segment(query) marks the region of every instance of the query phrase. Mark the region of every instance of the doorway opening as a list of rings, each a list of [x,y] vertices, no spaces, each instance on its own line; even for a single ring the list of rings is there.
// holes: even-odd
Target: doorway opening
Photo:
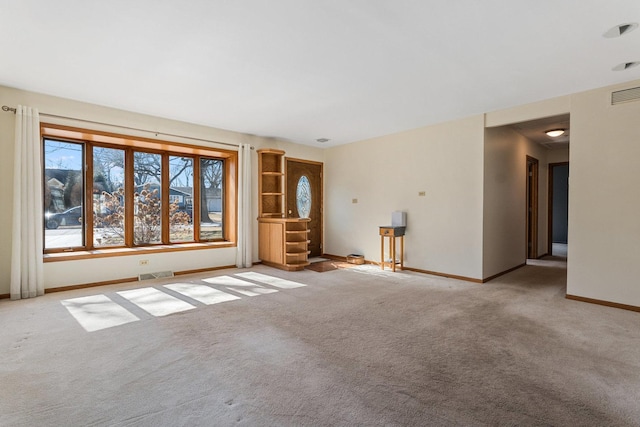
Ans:
[[[569,178],[569,162],[549,163],[548,216],[548,253],[554,256],[562,257],[566,258],[568,251],[568,200]]]
[[[527,244],[526,251],[528,259],[536,259],[538,256],[537,246],[538,248],[538,178],[539,164],[538,159],[528,156],[526,158],[526,169],[527,173],[526,180],[526,199],[527,203],[526,210],[526,224],[527,236],[526,240]]]

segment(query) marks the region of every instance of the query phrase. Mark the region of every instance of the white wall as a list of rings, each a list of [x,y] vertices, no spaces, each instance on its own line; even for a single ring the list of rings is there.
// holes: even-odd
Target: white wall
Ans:
[[[640,101],[610,106],[611,91],[640,86],[640,79],[626,84],[577,94],[572,96],[569,205],[569,256],[567,293],[573,295],[631,305],[640,306],[640,167]]]
[[[549,150],[533,142],[506,126],[485,129],[484,182],[484,210],[483,273],[485,279],[525,263],[527,255],[526,250],[526,156],[535,157],[539,162],[538,185],[538,255],[547,254],[548,161],[547,156]]]
[[[485,129],[484,186],[483,263],[483,279],[492,276],[524,263],[526,259],[525,212],[526,201],[525,180],[525,154],[526,138],[506,127]]]
[[[538,242],[537,253],[538,257],[542,256],[548,253],[548,177],[549,173],[548,164],[548,154],[549,150],[542,146],[527,139],[525,142],[525,154],[539,160],[538,181],[538,234],[537,238]],[[526,159],[522,166],[523,189],[526,185],[526,171]]]
[[[325,220],[327,225],[325,253],[344,256],[353,253],[363,254],[367,260],[380,261],[380,239],[378,226],[390,225],[392,211],[407,211],[407,233],[405,239],[405,264],[412,268],[478,279],[482,279],[482,257],[483,115],[464,119],[327,149],[325,171],[326,187]],[[427,194],[423,198],[417,194],[422,190]],[[357,199],[359,203],[352,203],[352,199]]]
[[[73,120],[44,117],[40,121],[143,137],[154,138],[154,132],[173,134],[234,144],[249,143],[258,148],[277,148],[285,150],[288,156],[318,161],[324,161],[323,151],[312,147],[266,138],[144,115],[0,86],[0,98],[3,104],[8,106],[25,105],[37,108],[43,113],[94,121],[148,130],[153,132],[138,132],[115,127],[99,125]],[[235,248],[211,249],[143,255],[149,262],[149,266],[138,266],[141,256],[128,256],[44,263],[45,288],[91,283],[136,276],[140,273],[152,271],[173,270],[177,271],[235,265]],[[11,201],[13,196],[13,162],[14,114],[0,112],[0,147],[2,151],[0,158],[0,200]],[[9,293],[11,250],[11,203],[5,203],[5,208],[0,210],[0,295]],[[253,196],[252,217],[257,218],[257,155],[253,151]],[[255,220],[253,233],[254,261],[258,260],[257,224]],[[171,137],[171,141],[207,146],[215,144]],[[169,139],[160,135],[158,139]],[[220,147],[228,149],[233,147]]]
[[[569,161],[569,154],[570,148],[566,148],[556,149],[549,150],[547,156],[548,163],[560,163]]]

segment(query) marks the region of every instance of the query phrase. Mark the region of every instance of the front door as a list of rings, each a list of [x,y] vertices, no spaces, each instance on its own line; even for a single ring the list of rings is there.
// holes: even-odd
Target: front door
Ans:
[[[322,163],[290,158],[286,158],[286,209],[287,217],[291,218],[310,217],[309,228],[309,250],[310,252],[309,257],[321,256],[323,252],[322,249],[322,226],[323,222],[322,217],[322,173],[323,165]]]

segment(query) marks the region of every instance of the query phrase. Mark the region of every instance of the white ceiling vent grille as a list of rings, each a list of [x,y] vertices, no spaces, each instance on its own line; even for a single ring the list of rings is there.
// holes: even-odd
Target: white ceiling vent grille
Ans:
[[[613,105],[617,105],[617,104],[640,100],[640,87],[637,87],[624,90],[612,92],[611,103]]]

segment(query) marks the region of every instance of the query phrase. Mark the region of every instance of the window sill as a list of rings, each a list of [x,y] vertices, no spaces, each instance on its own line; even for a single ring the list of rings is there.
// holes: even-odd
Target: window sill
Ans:
[[[53,262],[112,257],[135,255],[142,255],[158,253],[183,251],[235,247],[236,242],[223,242],[197,243],[190,243],[129,248],[109,248],[86,251],[81,250],[46,254],[43,255],[43,262]]]

